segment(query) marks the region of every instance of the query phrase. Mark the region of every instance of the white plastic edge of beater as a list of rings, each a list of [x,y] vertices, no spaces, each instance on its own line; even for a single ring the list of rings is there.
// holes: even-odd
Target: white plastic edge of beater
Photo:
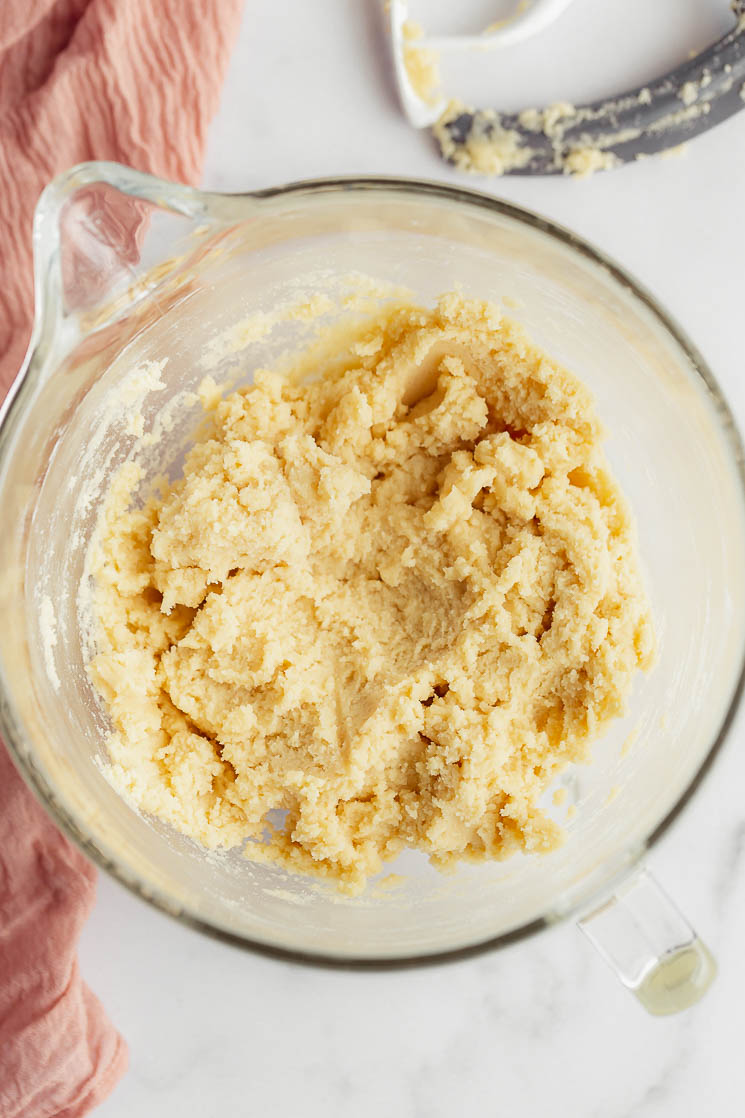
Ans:
[[[424,37],[408,44],[415,49],[430,49],[442,51],[466,49],[484,51],[511,45],[545,29],[568,7],[572,0],[523,0],[518,2],[512,14],[501,21],[501,25],[478,35],[464,35]],[[388,0],[387,9],[389,20],[394,69],[401,104],[408,119],[417,128],[429,127],[436,122],[446,105],[446,98],[440,97],[430,104],[417,94],[411,83],[405,63],[404,53],[406,44],[403,29],[409,18],[409,0]]]

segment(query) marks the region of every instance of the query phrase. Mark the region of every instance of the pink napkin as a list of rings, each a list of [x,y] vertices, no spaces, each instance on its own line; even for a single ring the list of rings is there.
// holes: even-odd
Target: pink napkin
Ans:
[[[176,180],[195,181],[199,174],[208,123],[217,106],[222,79],[240,19],[242,0],[0,0],[0,399],[5,394],[22,361],[32,324],[31,227],[33,208],[41,189],[54,175],[84,159],[113,159]],[[126,1068],[126,1046],[79,975],[76,958],[77,938],[94,901],[95,869],[58,831],[24,785],[0,741],[0,1117],[7,1118],[78,1118],[103,1100]]]

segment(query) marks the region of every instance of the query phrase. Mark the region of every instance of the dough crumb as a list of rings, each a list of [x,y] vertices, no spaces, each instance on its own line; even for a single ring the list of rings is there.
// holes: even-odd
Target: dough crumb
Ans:
[[[423,852],[443,871],[460,862],[551,851],[564,834],[537,803],[568,763],[589,761],[591,743],[624,709],[633,676],[653,660],[654,635],[636,558],[634,523],[602,454],[602,432],[587,389],[490,304],[448,293],[431,309],[399,302],[353,328],[342,346],[338,329],[314,341],[312,381],[270,370],[257,371],[253,385],[221,397],[213,381],[199,390],[208,415],[176,481],[143,502],[137,498],[144,472],[132,461],[121,469],[104,505],[89,555],[99,639],[89,670],[114,723],[108,746],[112,781],[135,803],[210,848],[243,846],[247,857],[325,879],[353,894],[407,847]]]
[[[564,172],[580,179],[587,178],[600,170],[612,169],[617,164],[618,160],[612,152],[604,151],[594,147],[585,147],[571,150],[564,162]]]
[[[682,86],[678,92],[678,96],[685,106],[690,106],[695,102],[698,96],[699,90],[699,83],[692,81],[688,81]]]
[[[689,147],[689,145],[686,141],[666,149],[660,153],[662,159],[675,158],[687,155]]]
[[[625,758],[630,753],[639,735],[639,728],[635,727],[628,735],[621,746],[620,757]]]

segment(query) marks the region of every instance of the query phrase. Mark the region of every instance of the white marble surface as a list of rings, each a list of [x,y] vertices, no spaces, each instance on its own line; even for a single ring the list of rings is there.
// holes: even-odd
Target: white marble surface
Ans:
[[[720,976],[702,1005],[674,1019],[649,1019],[571,925],[478,960],[410,973],[367,975],[314,971],[251,956],[184,930],[102,877],[96,907],[82,937],[81,968],[130,1044],[131,1064],[127,1077],[98,1112],[105,1118],[210,1118],[219,1114],[437,1118],[463,1114],[572,1115],[576,1118],[684,1118],[698,1114],[741,1115],[745,1086],[742,1040],[745,1023],[745,722],[741,722],[698,797],[650,857],[650,864],[719,956]],[[385,173],[460,181],[403,119],[394,100],[376,0],[291,0],[267,5],[249,1],[218,116],[212,127],[204,183],[217,189],[244,190],[292,179],[345,173]],[[705,353],[745,426],[745,272],[745,112],[676,158],[656,159],[585,182],[517,179],[471,183],[556,218],[596,243],[637,274],[681,321]],[[582,97],[625,86],[670,64],[728,20],[721,0],[604,0],[602,16],[593,0],[579,0],[548,42],[523,49],[481,77],[483,102],[511,109],[541,98]],[[590,41],[602,21],[608,33]]]

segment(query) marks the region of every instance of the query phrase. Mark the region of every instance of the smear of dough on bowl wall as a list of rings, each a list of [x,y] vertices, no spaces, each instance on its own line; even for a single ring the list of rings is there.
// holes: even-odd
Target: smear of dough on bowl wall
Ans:
[[[88,670],[111,716],[108,776],[141,811],[154,814],[211,849],[243,846],[247,857],[331,882],[353,894],[406,848],[424,852],[437,867],[553,850],[563,831],[538,802],[564,767],[591,759],[591,743],[624,708],[635,673],[653,663],[655,635],[637,561],[634,522],[603,457],[602,432],[589,392],[575,377],[544,354],[494,305],[449,292],[431,309],[399,296],[347,325],[322,328],[313,344],[274,368],[257,370],[252,386],[226,393],[207,376],[200,392],[206,416],[177,479],[145,492],[136,456],[120,469],[106,496],[88,555],[95,648]]]

